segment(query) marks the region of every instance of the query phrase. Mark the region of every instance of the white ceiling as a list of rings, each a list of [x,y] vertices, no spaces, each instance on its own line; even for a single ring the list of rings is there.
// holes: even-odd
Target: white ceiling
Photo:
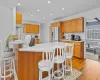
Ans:
[[[8,7],[10,7],[18,4],[18,2],[22,5],[18,6],[17,5],[18,10],[23,13],[24,16],[27,15],[28,19],[35,21],[40,20],[38,21],[45,22],[50,21],[61,18],[73,15],[80,13],[85,12],[92,9],[99,7],[100,7],[100,0],[0,0],[0,5],[4,5]],[[50,5],[49,3],[48,5],[48,1],[51,1]],[[62,8],[66,8],[65,9],[63,12]],[[38,8],[39,10],[41,11],[37,12]],[[53,15],[51,16],[50,14],[52,13]],[[32,14],[34,16],[29,16]],[[44,20],[42,19],[44,16]]]

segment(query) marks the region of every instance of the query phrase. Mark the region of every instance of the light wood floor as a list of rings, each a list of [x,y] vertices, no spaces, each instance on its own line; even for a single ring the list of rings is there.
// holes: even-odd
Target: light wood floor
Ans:
[[[100,80],[100,62],[95,61],[87,59],[85,60],[78,59],[74,57],[73,60],[73,68],[74,68],[81,71],[82,73],[82,75],[77,79],[80,80]],[[15,80],[13,78],[11,79],[5,79],[8,80]],[[3,80],[3,79],[2,78],[2,80]]]

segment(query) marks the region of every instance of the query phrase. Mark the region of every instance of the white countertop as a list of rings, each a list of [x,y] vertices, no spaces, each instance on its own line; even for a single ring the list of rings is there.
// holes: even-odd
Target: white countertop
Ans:
[[[60,40],[63,41],[68,41],[79,42],[85,42],[83,40],[79,41],[70,40],[62,39]]]
[[[19,49],[19,51],[23,51],[32,52],[42,52],[44,50],[42,49],[51,48],[57,48],[57,46],[63,46],[72,45],[72,44],[60,42],[50,42],[52,43],[48,43],[36,44],[35,46],[31,47],[24,47]]]
[[[21,40],[14,40],[16,41],[11,41],[10,44],[23,44],[25,42]]]

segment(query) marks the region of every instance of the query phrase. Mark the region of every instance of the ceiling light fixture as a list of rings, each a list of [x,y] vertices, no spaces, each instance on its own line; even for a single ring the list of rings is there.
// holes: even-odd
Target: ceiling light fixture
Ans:
[[[18,6],[20,6],[20,3],[18,3]]]
[[[62,10],[65,10],[63,7]]]
[[[32,13],[31,16],[33,16]]]
[[[49,0],[48,3],[51,3]]]
[[[52,15],[51,13],[50,15]]]
[[[45,17],[41,18],[44,19],[44,18]]]
[[[41,10],[38,9],[37,11],[39,12]]]

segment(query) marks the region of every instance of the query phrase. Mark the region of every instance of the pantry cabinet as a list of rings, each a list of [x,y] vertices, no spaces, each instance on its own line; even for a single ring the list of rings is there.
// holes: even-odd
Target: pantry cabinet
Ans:
[[[22,14],[18,12],[16,12],[16,24],[22,24]]]

